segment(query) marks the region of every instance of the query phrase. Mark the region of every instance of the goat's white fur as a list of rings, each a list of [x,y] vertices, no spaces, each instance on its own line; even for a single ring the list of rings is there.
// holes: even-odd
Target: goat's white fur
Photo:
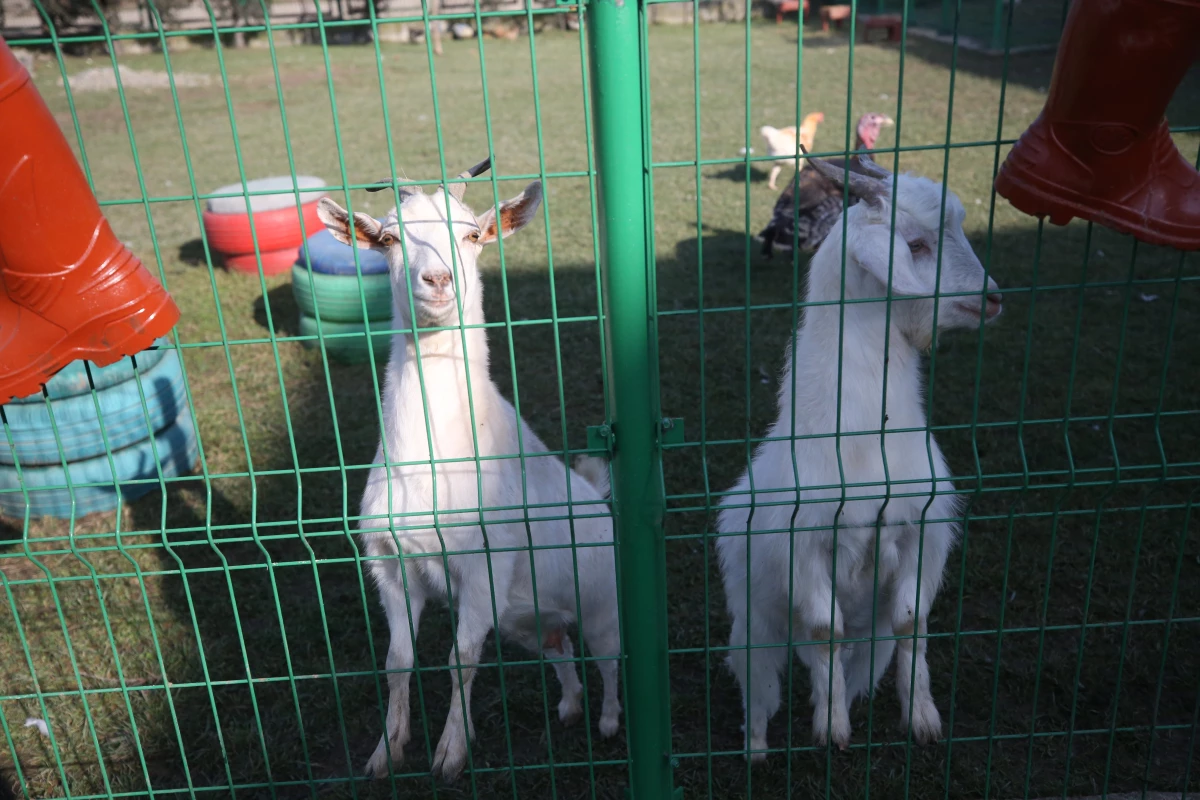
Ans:
[[[878,302],[837,304],[842,295],[842,225],[840,220],[810,262],[806,301],[833,305],[808,305],[785,360],[776,418],[767,437],[824,436],[762,443],[719,514],[717,547],[727,603],[733,620],[728,662],[744,695],[746,744],[754,761],[765,758],[767,722],[779,709],[788,642],[811,642],[795,649],[811,673],[814,740],[847,747],[850,737],[849,704],[859,696],[871,694],[895,654],[897,687],[904,721],[920,743],[940,736],[941,720],[930,691],[925,638],[871,639],[926,633],[928,613],[940,586],[947,557],[956,541],[959,506],[942,453],[927,428],[921,355],[933,341],[935,293],[975,292],[973,296],[939,297],[937,328],[975,328],[1000,312],[998,286],[985,273],[962,231],[963,209],[956,195],[947,194],[940,282],[936,274],[943,187],[928,179],[907,175],[895,177],[878,167],[874,177],[851,176],[851,193],[863,200],[846,211],[845,300],[881,298]],[[841,186],[843,171],[815,159],[811,162]],[[890,325],[887,310],[889,246],[894,248]],[[895,229],[891,227],[893,180],[897,187]],[[780,647],[746,648],[772,642]],[[836,527],[836,582],[833,563]],[[924,294],[926,299],[895,299]]]
[[[476,262],[483,245],[514,232],[532,219],[541,199],[541,183],[532,183],[523,194],[477,218],[461,201],[461,187],[428,195],[407,186],[399,215],[394,208],[381,224],[365,214],[356,214],[352,232],[348,213],[326,198],[319,207],[321,218],[339,240],[382,250],[389,259],[396,327],[455,326],[449,330],[394,335],[383,384],[383,433],[362,499],[362,540],[389,624],[391,640],[386,660],[389,697],[385,732],[366,769],[377,778],[401,762],[410,734],[409,685],[414,659],[414,639],[427,598],[453,599],[458,630],[450,656],[452,686],[450,711],[434,757],[433,770],[449,780],[460,774],[467,761],[468,736],[472,736],[470,687],[494,618],[506,638],[559,660],[554,666],[563,694],[557,710],[565,723],[581,715],[582,687],[571,659],[574,648],[562,629],[576,619],[576,561],[582,631],[590,652],[598,657],[604,692],[599,728],[606,737],[617,732],[620,711],[617,682],[620,643],[616,597],[612,521],[606,504],[607,480],[603,466],[588,465],[597,486],[565,467],[516,413],[489,378],[487,341],[483,328],[458,328],[460,303],[465,325],[483,324],[482,286]],[[567,517],[568,482],[573,514],[584,518],[541,521],[541,517]],[[442,552],[481,551],[487,546],[503,552],[443,556]],[[565,546],[534,551],[532,576],[529,550],[529,544]],[[475,456],[514,456],[523,451],[527,457],[476,461]],[[384,469],[384,444],[388,461],[407,464]],[[431,467],[430,459],[463,459]],[[570,549],[571,542],[602,544]],[[539,614],[534,612],[533,577]]]

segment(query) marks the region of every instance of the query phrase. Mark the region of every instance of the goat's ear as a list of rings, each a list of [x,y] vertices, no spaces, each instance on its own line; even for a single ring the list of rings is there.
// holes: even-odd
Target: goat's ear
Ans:
[[[344,244],[365,249],[381,246],[382,226],[372,216],[359,212],[354,215],[352,225],[350,215],[333,200],[325,196],[319,201],[317,209],[318,217],[336,239]]]
[[[915,296],[933,294],[932,288],[924,286],[915,273],[912,257],[902,237],[895,237],[895,245],[893,250],[891,230],[888,225],[872,225],[860,228],[850,223],[848,233],[851,238],[850,247],[853,251],[855,260],[869,273],[886,287],[889,283],[889,263],[890,259],[891,294],[895,296]],[[889,259],[889,250],[893,253]]]
[[[503,203],[499,207],[488,210],[478,220],[481,233],[477,243],[481,245],[488,244],[511,235],[523,227],[531,221],[542,200],[542,183],[535,181],[527,186],[522,194]]]

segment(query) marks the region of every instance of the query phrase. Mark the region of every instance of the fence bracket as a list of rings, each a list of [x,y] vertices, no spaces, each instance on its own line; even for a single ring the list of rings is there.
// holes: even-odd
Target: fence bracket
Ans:
[[[683,444],[685,440],[684,418],[680,417],[672,418],[663,417],[660,422],[660,445],[670,445]]]
[[[587,448],[590,450],[606,450],[610,458],[615,454],[615,433],[612,427],[608,424],[588,426],[587,431]]]

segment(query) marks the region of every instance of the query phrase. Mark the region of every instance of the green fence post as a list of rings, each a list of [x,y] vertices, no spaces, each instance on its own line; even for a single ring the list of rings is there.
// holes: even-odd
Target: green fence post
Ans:
[[[618,549],[631,789],[632,800],[670,800],[672,787],[664,537],[659,428],[660,420],[647,243],[647,161],[644,148],[639,3],[635,0],[591,0],[587,14],[592,82],[594,140],[597,159],[600,235],[609,377],[613,392],[611,427],[614,435],[613,504]]]

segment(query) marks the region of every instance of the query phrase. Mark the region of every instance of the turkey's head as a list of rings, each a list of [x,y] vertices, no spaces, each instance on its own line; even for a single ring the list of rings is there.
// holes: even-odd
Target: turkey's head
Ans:
[[[857,137],[859,141],[858,146],[854,149],[874,149],[881,128],[892,126],[895,122],[885,114],[871,112],[861,116],[857,126]]]

